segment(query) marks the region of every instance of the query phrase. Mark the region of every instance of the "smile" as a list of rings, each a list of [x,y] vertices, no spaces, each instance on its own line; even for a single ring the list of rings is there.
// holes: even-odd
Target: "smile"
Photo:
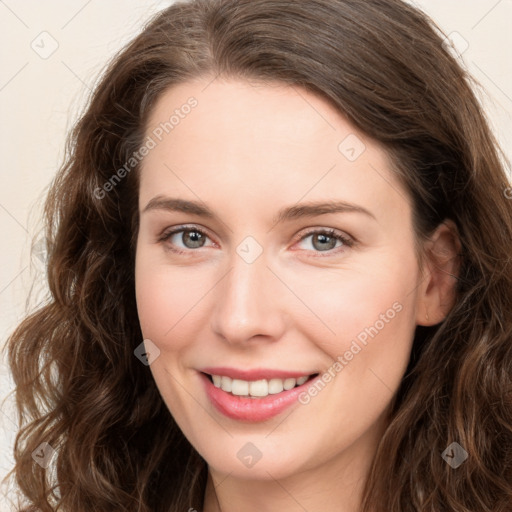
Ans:
[[[236,372],[230,371],[231,376],[223,375],[218,369],[216,373],[207,373],[203,371],[198,372],[202,381],[208,398],[217,411],[234,420],[250,422],[261,422],[276,416],[294,404],[299,405],[298,397],[316,378],[320,378],[319,373],[307,375],[294,374],[295,376],[286,375],[276,376],[276,372],[264,372],[268,378],[236,378],[234,374],[238,377],[246,375],[251,372]],[[262,377],[262,372],[258,372],[257,376]]]

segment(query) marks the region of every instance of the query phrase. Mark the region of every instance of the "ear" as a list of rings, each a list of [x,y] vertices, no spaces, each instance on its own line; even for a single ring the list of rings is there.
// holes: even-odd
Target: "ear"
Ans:
[[[447,316],[455,301],[456,284],[460,268],[460,262],[461,244],[455,223],[450,220],[444,220],[436,229],[431,237],[425,242],[423,247],[422,282],[418,288],[417,303],[417,314],[416,321],[417,325],[430,326],[440,323]]]

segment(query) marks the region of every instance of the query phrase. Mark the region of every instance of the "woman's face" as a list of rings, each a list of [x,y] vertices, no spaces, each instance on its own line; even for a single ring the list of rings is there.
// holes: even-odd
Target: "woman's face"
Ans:
[[[326,101],[302,89],[282,85],[205,79],[176,86],[160,97],[149,120],[140,183],[140,225],[136,257],[136,290],[139,318],[151,362],[150,369],[166,405],[184,433],[214,471],[244,478],[281,478],[320,466],[336,469],[365,465],[381,434],[391,400],[406,370],[419,310],[422,274],[416,258],[410,199],[392,172],[385,151],[359,132]]]

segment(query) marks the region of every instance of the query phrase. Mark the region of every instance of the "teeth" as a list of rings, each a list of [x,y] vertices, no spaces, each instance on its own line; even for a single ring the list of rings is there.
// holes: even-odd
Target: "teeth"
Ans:
[[[249,395],[254,396],[263,397],[269,395],[269,388],[267,380],[263,379],[264,380],[253,381],[249,383]]]
[[[255,381],[246,381],[238,379],[232,379],[226,376],[212,375],[213,384],[224,391],[230,392],[234,395],[241,396],[264,397],[270,394],[276,394],[285,390],[289,390],[293,388],[297,385],[302,385],[308,380],[309,376],[303,376],[299,378],[289,378],[283,379],[275,378],[267,380],[263,379]]]
[[[273,378],[275,379],[270,379],[268,382],[268,390],[269,394],[276,394],[282,392],[284,389],[283,380],[281,379]]]
[[[240,396],[247,395],[249,394],[249,383],[250,382],[237,379],[233,379],[232,382],[231,386],[231,390],[232,394]],[[224,378],[222,379],[226,378],[228,377],[222,377]]]
[[[283,386],[285,390],[289,390],[296,386],[296,379],[294,378],[288,378],[284,380],[284,382]]]
[[[225,391],[230,392],[232,391],[232,379],[228,377],[224,376],[222,376],[221,379],[221,386],[220,384],[221,389]]]

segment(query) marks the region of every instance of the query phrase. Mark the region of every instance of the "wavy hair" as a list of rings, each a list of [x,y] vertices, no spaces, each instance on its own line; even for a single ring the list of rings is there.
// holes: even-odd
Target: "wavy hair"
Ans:
[[[426,15],[400,0],[198,0],[176,3],[156,15],[109,64],[67,142],[66,160],[52,184],[45,206],[46,236],[50,244],[47,271],[50,298],[18,326],[7,342],[20,426],[14,446],[15,466],[11,473],[26,502],[18,510],[82,512],[94,511],[168,512],[202,508],[208,466],[186,439],[163,402],[148,368],[132,354],[142,340],[134,294],[134,257],[138,226],[138,166],[106,194],[102,188],[141,146],[149,113],[164,90],[197,77],[223,77],[277,82],[303,88],[325,98],[354,125],[385,148],[412,199],[416,240],[425,240],[445,218],[455,222],[462,246],[455,304],[444,321],[433,327],[416,329],[410,362],[394,401],[390,422],[379,444],[366,484],[362,512],[504,512],[512,509],[512,204],[504,190],[509,186],[504,159],[474,92],[472,78],[444,46],[442,33]],[[440,456],[450,442],[457,441],[470,456],[455,470]],[[57,452],[46,469],[35,463],[31,454],[45,442]]]

